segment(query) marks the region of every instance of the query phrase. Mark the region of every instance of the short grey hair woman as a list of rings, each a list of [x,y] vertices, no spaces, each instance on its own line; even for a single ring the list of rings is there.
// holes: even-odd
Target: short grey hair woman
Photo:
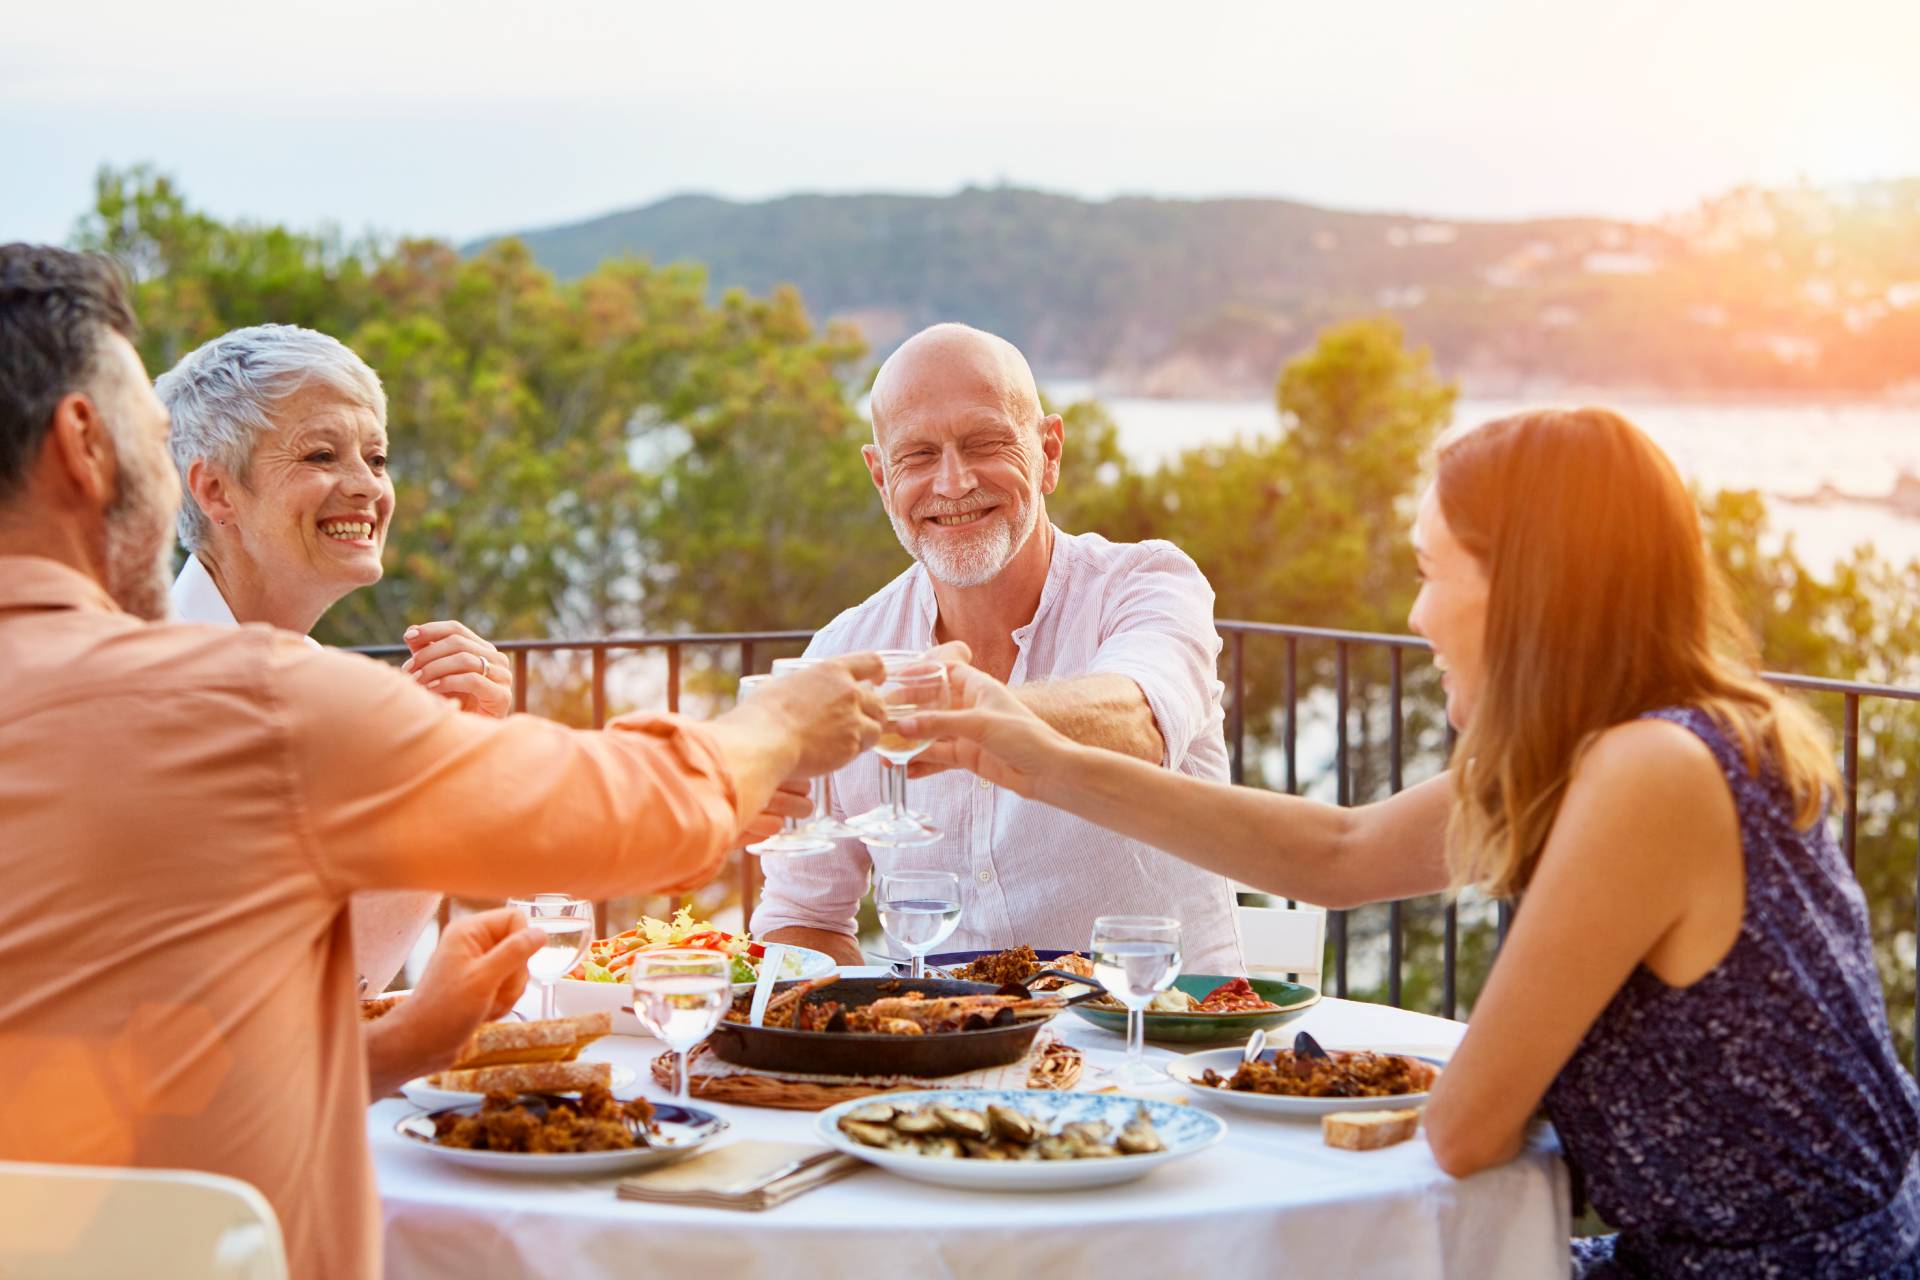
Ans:
[[[290,325],[261,325],[231,331],[200,346],[157,380],[156,391],[172,416],[171,449],[185,491],[177,531],[189,554],[171,592],[175,619],[221,625],[263,623],[306,635],[332,605],[354,589],[380,581],[382,550],[395,504],[389,472],[385,393],[376,374],[355,353],[329,335]],[[412,652],[402,670],[468,711],[504,717],[512,708],[512,668],[497,649],[458,621],[440,620],[409,627],[404,638]],[[385,893],[356,896],[354,911],[355,952],[361,975],[378,991],[397,972],[425,920],[437,907],[437,894]]]

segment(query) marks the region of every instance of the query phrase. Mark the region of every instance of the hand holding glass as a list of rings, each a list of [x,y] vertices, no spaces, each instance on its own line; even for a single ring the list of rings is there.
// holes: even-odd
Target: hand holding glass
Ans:
[[[509,899],[508,903],[526,917],[530,926],[544,933],[547,941],[528,960],[529,977],[541,990],[541,1019],[556,1018],[554,987],[585,955],[592,939],[594,922],[591,902],[562,894],[548,893],[526,898]]]
[[[945,665],[921,655],[888,651],[880,654],[886,671],[879,692],[888,718],[874,751],[887,763],[883,775],[887,795],[881,805],[849,823],[868,844],[883,847],[914,846],[932,843],[943,833],[907,808],[907,764],[930,745],[930,739],[907,739],[892,728],[895,722],[926,711],[945,710],[949,704],[949,688]]]
[[[687,1056],[691,1049],[711,1033],[732,1000],[731,959],[722,952],[693,949],[674,949],[642,953],[630,967],[635,1014],[640,1023],[676,1054],[675,1099],[684,1105],[688,1101]]]
[[[834,847],[833,840],[822,833],[811,830],[792,818],[784,818],[781,830],[774,835],[746,846],[748,852],[757,855],[779,854],[793,856],[831,852]],[[744,701],[777,678],[777,674],[742,676],[739,683],[739,698]]]

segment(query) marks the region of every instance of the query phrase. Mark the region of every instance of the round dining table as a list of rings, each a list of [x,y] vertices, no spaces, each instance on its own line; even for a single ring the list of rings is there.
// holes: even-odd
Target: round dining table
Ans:
[[[1121,1185],[1085,1190],[1014,1193],[955,1190],[908,1181],[871,1166],[761,1213],[617,1199],[618,1174],[592,1178],[521,1176],[462,1168],[396,1134],[394,1125],[416,1109],[398,1097],[372,1105],[367,1120],[383,1208],[386,1275],[397,1280],[576,1280],[628,1276],[721,1280],[833,1277],[1042,1277],[1053,1280],[1293,1275],[1320,1280],[1551,1277],[1569,1273],[1569,1181],[1550,1131],[1535,1134],[1517,1160],[1460,1181],[1438,1168],[1422,1138],[1368,1153],[1328,1148],[1317,1121],[1274,1117],[1209,1103],[1228,1123],[1225,1141]],[[1276,1035],[1307,1029],[1327,1048],[1372,1048],[1446,1058],[1465,1031],[1464,1024],[1386,1006],[1326,998]],[[813,1143],[814,1114],[696,1101],[694,1105],[726,1118],[731,1128],[717,1142],[746,1138]],[[1124,1061],[1124,1039],[1065,1013],[1053,1025],[1085,1058],[1081,1088],[1101,1088],[1107,1071]],[[647,1068],[664,1046],[652,1039],[615,1035],[598,1040],[584,1055],[634,1067],[645,1096],[666,1101]],[[1164,1085],[1128,1091],[1172,1101],[1204,1102],[1170,1077]],[[1149,1059],[1164,1064],[1181,1049],[1148,1045]]]

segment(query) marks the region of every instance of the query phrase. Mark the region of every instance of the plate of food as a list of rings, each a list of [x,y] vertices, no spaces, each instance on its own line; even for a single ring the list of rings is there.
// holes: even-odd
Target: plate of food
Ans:
[[[1254,1029],[1269,1029],[1301,1015],[1320,1000],[1319,994],[1309,987],[1274,979],[1195,974],[1178,977],[1172,987],[1154,997],[1145,1014],[1145,1037],[1150,1040],[1179,1043],[1211,1043],[1246,1038]],[[1096,1025],[1122,1035],[1127,1033],[1127,1008],[1109,995],[1075,1007],[1075,1012]]]
[[[605,1011],[550,1020],[486,1023],[475,1031],[452,1064],[444,1070],[405,1082],[400,1092],[418,1107],[437,1109],[478,1102],[487,1095],[500,1092],[554,1094],[577,1092],[596,1087],[616,1092],[630,1088],[638,1078],[631,1068],[580,1058],[583,1049],[611,1031],[613,1015]]]
[[[395,1123],[398,1136],[454,1163],[495,1172],[543,1175],[590,1176],[672,1162],[692,1152],[729,1128],[724,1120],[699,1109],[636,1099],[619,1101],[603,1088],[591,1087],[574,1097],[547,1094],[493,1095],[479,1102],[411,1114]]]
[[[631,1013],[629,970],[634,958],[645,951],[675,948],[696,948],[720,951],[732,957],[735,991],[752,988],[767,948],[746,934],[734,934],[696,918],[684,907],[669,921],[643,916],[631,930],[590,944],[586,957],[555,987],[556,1005],[563,1013],[578,1014],[607,1011],[620,1015],[620,1033],[641,1034]],[[832,957],[811,948],[788,946],[780,979],[814,978],[834,973],[838,966]]]
[[[890,1094],[842,1103],[819,1114],[815,1134],[828,1145],[907,1178],[944,1186],[977,1190],[1030,1191],[1077,1189],[1128,1181],[1214,1145],[1226,1135],[1225,1121],[1207,1111],[1179,1104],[1106,1094],[1076,1093],[1057,1094],[1010,1090],[934,1090]]]
[[[1027,986],[1035,992],[1062,990],[1071,985],[1063,977],[1034,977],[1045,969],[1091,977],[1093,972],[1091,960],[1083,953],[1059,949],[1035,948],[1023,945],[1002,950],[981,950],[940,953],[925,958],[931,975],[998,986],[1013,983]]]
[[[1417,1108],[1424,1103],[1444,1064],[1432,1058],[1367,1050],[1323,1050],[1302,1032],[1292,1049],[1267,1049],[1253,1064],[1245,1063],[1239,1047],[1188,1054],[1166,1065],[1169,1074],[1204,1098],[1248,1110],[1281,1116],[1318,1117],[1329,1113]]]
[[[1023,989],[937,978],[850,978],[837,975],[780,984],[757,1028],[749,1023],[750,994],[742,993],[706,1042],[721,1060],[757,1070],[843,1076],[894,1075],[941,1077],[1019,1061],[1029,1051],[1040,1028],[1076,998],[1063,993],[1036,995]]]

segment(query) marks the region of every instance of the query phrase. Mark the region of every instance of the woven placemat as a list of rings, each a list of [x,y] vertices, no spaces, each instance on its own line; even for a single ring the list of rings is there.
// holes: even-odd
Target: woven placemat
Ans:
[[[693,1050],[689,1060],[689,1092],[692,1097],[722,1103],[791,1110],[821,1110],[839,1103],[888,1092],[946,1088],[1025,1088],[1061,1091],[1069,1090],[1079,1081],[1084,1063],[1079,1049],[1047,1036],[1039,1040],[1021,1061],[1006,1066],[941,1078],[887,1077],[776,1076],[717,1060],[704,1043]],[[655,1082],[670,1090],[673,1083],[673,1054],[664,1052],[654,1058],[649,1069]]]

